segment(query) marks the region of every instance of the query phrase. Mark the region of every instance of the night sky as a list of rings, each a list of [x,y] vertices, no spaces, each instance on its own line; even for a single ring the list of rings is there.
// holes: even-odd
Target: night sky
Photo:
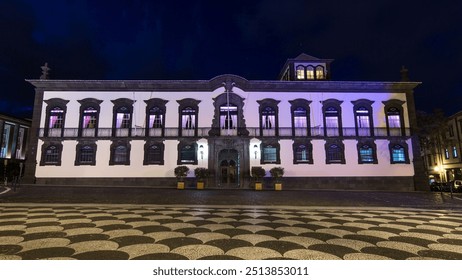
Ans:
[[[401,65],[409,69],[410,80],[424,83],[414,91],[418,110],[431,111],[435,108],[442,108],[448,116],[462,110],[462,63],[462,1],[441,0],[437,1],[376,0],[358,1],[277,1],[271,0],[251,1],[213,1],[81,0],[0,0],[0,77],[1,89],[0,112],[21,117],[30,117],[33,103],[34,89],[24,79],[38,79],[41,74],[40,66],[47,62],[51,68],[50,79],[209,79],[222,74],[236,74],[250,80],[275,80],[287,58],[295,58],[302,52],[319,58],[334,59],[332,66],[332,80],[399,81]]]

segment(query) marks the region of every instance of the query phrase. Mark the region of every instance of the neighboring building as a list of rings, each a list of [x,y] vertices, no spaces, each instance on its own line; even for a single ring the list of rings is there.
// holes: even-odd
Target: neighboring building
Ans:
[[[28,137],[31,124],[30,120],[16,118],[11,116],[0,114],[0,131],[3,131],[0,135],[0,161],[1,161],[0,165],[2,168],[0,171],[0,176],[3,182],[6,174],[10,180],[15,171],[17,176],[24,166],[24,164],[26,157]],[[5,164],[7,165],[5,169]]]
[[[211,170],[208,187],[250,188],[250,167],[261,166],[267,170],[275,166],[285,167],[285,189],[313,188],[412,190],[422,187],[416,172],[416,166],[422,166],[418,144],[412,133],[415,122],[413,90],[420,82],[407,82],[331,81],[330,65],[332,61],[302,54],[296,58],[287,60],[281,72],[279,80],[267,81],[250,81],[235,75],[222,75],[209,80],[48,80],[45,73],[40,80],[28,80],[36,89],[33,127],[38,133],[31,141],[31,156],[37,163],[28,175],[38,183],[61,184],[79,184],[175,186],[174,167],[186,164],[190,169],[205,167]]]
[[[428,146],[422,145],[422,153],[429,181],[429,183],[435,182],[448,182],[456,180],[462,180],[462,159],[461,155],[462,149],[462,111],[447,118],[447,124],[444,128],[443,132],[439,131],[427,139]]]

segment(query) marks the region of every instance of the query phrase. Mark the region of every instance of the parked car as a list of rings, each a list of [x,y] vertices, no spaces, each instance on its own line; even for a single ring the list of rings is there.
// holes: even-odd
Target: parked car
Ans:
[[[455,180],[453,181],[452,181],[448,183],[449,187],[452,187],[452,191],[455,192],[462,192],[462,180]]]

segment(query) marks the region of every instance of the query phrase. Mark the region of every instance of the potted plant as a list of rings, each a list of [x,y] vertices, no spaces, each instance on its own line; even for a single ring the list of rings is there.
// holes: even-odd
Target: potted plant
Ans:
[[[187,175],[189,172],[189,168],[186,166],[178,166],[174,169],[174,173],[177,179],[177,189],[184,189],[185,187],[184,179]]]
[[[259,166],[255,166],[251,168],[251,175],[254,179],[255,177],[255,190],[262,190],[262,179],[265,175],[266,173],[265,169]]]
[[[282,190],[282,185],[281,178],[283,177],[284,173],[284,168],[280,167],[272,167],[274,168],[270,169],[270,173],[274,181],[274,184],[275,190],[279,191]]]
[[[204,189],[204,181],[209,175],[209,170],[206,168],[199,167],[195,169],[194,170],[195,176],[197,179],[197,189]]]

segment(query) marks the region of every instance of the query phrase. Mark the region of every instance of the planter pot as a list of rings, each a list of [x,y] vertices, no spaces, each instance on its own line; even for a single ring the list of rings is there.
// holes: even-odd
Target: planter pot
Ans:
[[[264,185],[260,182],[256,182],[255,185],[255,190],[259,191],[262,190],[262,185]]]
[[[204,182],[197,182],[197,189],[204,189]]]
[[[276,191],[281,191],[282,189],[282,183],[275,183],[275,185],[274,186]]]
[[[177,182],[177,189],[184,189],[185,187],[185,183],[183,182]]]

